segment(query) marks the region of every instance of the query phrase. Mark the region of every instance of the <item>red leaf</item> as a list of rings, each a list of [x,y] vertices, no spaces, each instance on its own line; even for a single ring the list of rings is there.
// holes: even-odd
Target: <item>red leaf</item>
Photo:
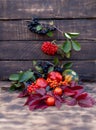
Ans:
[[[40,99],[38,99],[40,98],[29,101],[28,105],[30,106],[35,105],[39,103]]]
[[[36,108],[37,104],[36,104],[29,106],[29,110],[34,110]]]
[[[54,95],[55,98],[61,102],[63,102],[60,96],[56,95]]]
[[[36,109],[44,109],[48,107],[49,106],[44,103],[41,104],[38,104],[36,107]]]
[[[40,100],[44,100],[48,98],[50,96],[48,95],[44,95],[43,98],[42,96]]]
[[[76,99],[74,98],[70,99],[66,99],[65,102],[67,105],[72,106],[76,105],[77,103]]]
[[[47,93],[48,94],[46,95],[53,96],[53,92],[52,91],[48,91]]]
[[[78,100],[84,99],[89,95],[87,94],[89,93],[85,92],[83,93],[76,98]]]
[[[64,95],[67,96],[72,96],[76,94],[77,93],[67,87],[64,89]]]
[[[81,86],[75,86],[70,89],[75,90],[83,89],[83,87]]]
[[[41,89],[36,89],[36,92],[39,94],[43,96],[44,94],[45,96],[46,90],[43,88],[39,88]]]
[[[55,100],[55,106],[59,109],[60,108],[62,104],[59,100]]]
[[[23,90],[18,96],[18,98],[27,97],[29,95],[27,91],[28,90]]]
[[[37,99],[40,99],[40,95],[34,94],[35,95],[30,95],[27,99],[27,100],[24,105],[29,105],[31,101],[33,101]]]
[[[82,99],[78,101],[78,105],[82,107],[92,107],[96,102],[92,97],[88,96],[84,99]]]

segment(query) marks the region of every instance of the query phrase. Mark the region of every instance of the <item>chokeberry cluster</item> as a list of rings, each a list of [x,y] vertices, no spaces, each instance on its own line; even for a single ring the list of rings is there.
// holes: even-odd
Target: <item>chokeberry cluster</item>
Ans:
[[[28,29],[32,32],[34,33],[41,34],[45,35],[51,31],[51,32],[56,30],[56,29],[53,25],[41,23],[40,22],[38,18],[34,18],[30,21],[28,21]]]
[[[62,73],[64,71],[64,68],[60,67],[59,65],[54,65],[54,64],[48,61],[37,61],[37,63],[36,63],[36,68],[38,70],[38,69],[40,70],[40,72],[34,72],[34,74],[36,78],[43,77],[44,76],[45,78],[47,75],[46,74],[48,74],[49,71],[50,71],[50,69],[52,69],[52,71],[56,71],[60,73]],[[43,73],[43,76],[42,76]],[[37,67],[37,66],[39,66]],[[39,67],[39,68],[38,67]]]

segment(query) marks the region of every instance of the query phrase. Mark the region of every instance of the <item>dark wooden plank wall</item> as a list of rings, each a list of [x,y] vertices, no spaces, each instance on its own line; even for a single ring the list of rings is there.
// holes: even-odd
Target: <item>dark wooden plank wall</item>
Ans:
[[[17,72],[21,70],[26,70],[30,68],[32,68],[32,60],[40,60],[38,59],[47,60],[52,60],[55,56],[51,57],[44,54],[41,52],[40,47],[43,41],[56,39],[58,44],[61,44],[64,40],[63,36],[57,32],[55,34],[53,38],[43,37],[36,34],[31,33],[27,28],[26,24],[26,20],[31,20],[32,16],[36,16],[40,18],[41,21],[48,22],[52,20],[53,20],[57,27],[58,26],[62,31],[67,32],[80,32],[80,36],[78,40],[81,44],[82,48],[81,52],[72,52],[72,56],[70,59],[70,61],[73,61],[73,69],[77,71],[82,79],[89,80],[96,80],[96,0],[0,0],[0,80],[6,80],[11,73],[13,73]],[[60,59],[65,62],[69,61],[68,59],[63,59],[59,56]]]

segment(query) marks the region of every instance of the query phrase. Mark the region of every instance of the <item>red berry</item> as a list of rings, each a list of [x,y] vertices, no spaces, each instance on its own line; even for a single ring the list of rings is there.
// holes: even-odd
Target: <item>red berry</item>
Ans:
[[[59,95],[59,96],[62,95],[62,89],[60,87],[56,87],[54,90],[54,94]]]
[[[48,84],[48,82],[44,79],[42,78],[38,78],[36,81],[36,85],[41,88],[46,88]]]
[[[47,98],[46,103],[48,106],[54,106],[55,104],[55,98],[51,96]]]
[[[57,52],[58,48],[59,47],[55,44],[51,42],[47,41],[45,42],[43,42],[43,44],[41,48],[43,52],[49,55],[53,55]]]

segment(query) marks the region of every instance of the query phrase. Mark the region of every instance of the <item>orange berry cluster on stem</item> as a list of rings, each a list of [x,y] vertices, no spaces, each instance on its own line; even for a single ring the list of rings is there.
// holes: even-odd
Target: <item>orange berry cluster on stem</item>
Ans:
[[[34,83],[33,83],[27,87],[28,94],[29,93],[35,93],[36,89],[40,88]]]

